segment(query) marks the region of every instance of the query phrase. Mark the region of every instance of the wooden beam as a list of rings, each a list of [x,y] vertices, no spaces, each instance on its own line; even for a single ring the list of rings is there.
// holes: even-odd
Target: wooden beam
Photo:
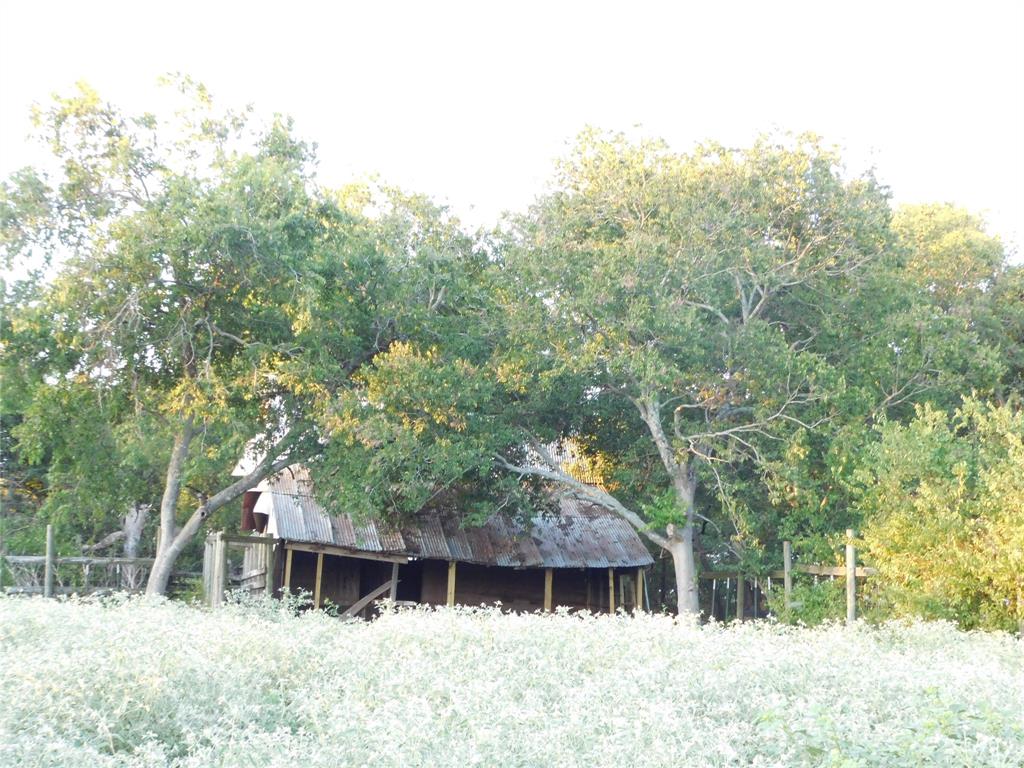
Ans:
[[[391,602],[395,602],[397,598],[397,592],[399,568],[400,567],[398,563],[394,563],[392,566],[392,570],[391,585],[389,595],[389,599]]]
[[[741,574],[737,580],[737,614],[736,618],[740,621],[744,621],[745,607],[745,579]]]
[[[592,575],[590,569],[585,570],[586,588],[586,609],[591,612],[593,603],[592,596],[593,589],[592,586]]]
[[[276,541],[273,537],[269,537],[266,544],[267,550],[265,577],[265,593],[267,597],[273,597],[275,589],[276,567],[276,556],[277,546]]]
[[[553,592],[553,568],[546,568],[545,571],[544,598],[544,612],[552,612]]]
[[[223,539],[226,543],[231,544],[244,545],[261,544],[267,540],[268,535],[259,534],[251,535],[235,534],[223,533]]]
[[[54,568],[55,552],[53,528],[52,524],[47,524],[45,538],[44,590],[43,595],[47,598],[52,597],[54,584]]]
[[[853,541],[854,537],[854,532],[851,528],[846,531],[847,540],[846,543],[846,591],[847,613],[847,623],[850,624],[854,622],[856,618],[856,552]]]
[[[447,596],[446,604],[450,607],[455,605],[456,571],[456,561],[451,561],[448,565]]]
[[[784,590],[785,606],[787,609],[791,607],[792,599],[792,551],[791,542],[787,540],[783,542],[783,552],[784,568],[783,572],[784,582]]]
[[[117,565],[115,564],[150,566],[154,563],[154,558],[102,557],[55,557],[53,559],[55,566],[65,565],[96,566]],[[2,559],[12,565],[40,565],[45,564],[46,559],[45,555],[3,555]]]
[[[842,577],[846,576],[846,566],[797,565],[793,565],[792,571],[805,574]],[[736,571],[709,570],[700,572],[698,578],[707,580],[716,579],[738,578],[740,574]],[[877,569],[872,567],[856,567],[856,578],[863,578],[872,576],[877,574]],[[784,570],[778,570],[764,574],[773,578],[784,578]]]
[[[408,563],[410,559],[408,556],[383,553],[366,552],[328,544],[288,541],[287,546],[291,549],[316,553],[324,553],[338,556],[379,561],[402,564]]]
[[[640,613],[643,609],[643,568],[637,568],[635,578],[635,611]]]
[[[214,606],[219,606],[223,604],[224,596],[228,586],[228,551],[223,532],[218,532],[215,545],[215,561],[214,602]]]
[[[845,566],[796,565],[793,569],[798,572],[808,574],[847,577],[847,571]],[[877,574],[877,569],[869,567],[859,567],[855,569],[855,578],[861,578],[871,576]],[[776,576],[775,572],[771,575]]]
[[[609,613],[614,614],[615,612],[615,575],[614,568],[608,568],[609,592]]]
[[[286,553],[285,568],[283,588],[285,592],[290,593],[291,589],[291,578],[293,558],[293,550],[290,546],[286,545]]]
[[[319,552],[317,556],[314,591],[314,608],[319,609],[321,605],[321,597],[322,577],[324,556],[324,552]]]
[[[375,589],[354,604],[344,612],[343,616],[354,616],[362,610],[371,602],[393,588],[396,583],[391,579]]]

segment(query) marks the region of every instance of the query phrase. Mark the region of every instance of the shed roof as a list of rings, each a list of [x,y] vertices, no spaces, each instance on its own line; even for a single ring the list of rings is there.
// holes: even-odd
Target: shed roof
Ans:
[[[528,527],[499,512],[479,526],[463,527],[456,515],[434,510],[421,513],[409,524],[397,529],[373,520],[357,523],[348,515],[329,516],[314,497],[308,472],[302,466],[294,466],[262,482],[254,489],[262,492],[253,511],[269,515],[268,531],[287,541],[328,545],[368,553],[393,554],[506,567],[594,568],[647,566],[654,563],[650,553],[629,524],[619,516],[598,506],[569,498],[561,499],[559,513],[536,516]]]

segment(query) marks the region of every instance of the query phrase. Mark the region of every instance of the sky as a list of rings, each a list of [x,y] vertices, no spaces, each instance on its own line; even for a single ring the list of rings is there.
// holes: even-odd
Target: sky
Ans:
[[[1021,261],[1024,229],[1024,2],[687,3],[621,2],[324,2],[66,2],[37,1],[0,3],[0,176],[37,160],[38,150],[27,143],[29,106],[86,79],[105,98],[134,113],[159,104],[158,76],[181,71],[206,84],[222,106],[253,103],[260,114],[291,114],[300,135],[319,143],[319,181],[333,187],[370,174],[446,203],[470,226],[493,226],[503,210],[521,210],[546,188],[555,162],[585,125],[663,139],[680,152],[705,139],[743,147],[762,132],[811,130],[842,147],[851,172],[872,166],[898,202],[953,202],[981,214]]]

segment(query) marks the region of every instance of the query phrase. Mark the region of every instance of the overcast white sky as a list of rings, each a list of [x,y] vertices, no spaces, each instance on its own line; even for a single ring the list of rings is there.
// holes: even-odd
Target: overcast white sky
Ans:
[[[430,3],[192,2],[55,2],[23,0],[0,5],[0,175],[34,160],[25,140],[29,105],[84,78],[106,98],[136,112],[153,106],[159,74],[180,70],[205,83],[223,105],[253,102],[261,113],[284,112],[295,117],[300,134],[320,143],[320,181],[333,186],[368,173],[447,202],[471,225],[491,225],[502,210],[523,208],[545,186],[554,160],[585,124],[661,137],[681,151],[706,138],[742,146],[763,130],[812,130],[845,147],[850,166],[874,165],[899,201],[953,201],[987,216],[991,229],[1020,250],[1024,237],[1024,2],[683,3],[515,2]]]

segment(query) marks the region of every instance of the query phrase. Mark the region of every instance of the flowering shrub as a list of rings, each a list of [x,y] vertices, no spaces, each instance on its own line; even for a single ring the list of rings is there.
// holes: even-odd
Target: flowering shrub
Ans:
[[[943,623],[801,629],[764,623],[698,627],[663,616],[503,615],[495,611],[466,609],[389,611],[373,623],[345,622],[315,613],[297,615],[278,604],[236,605],[215,612],[163,601],[124,599],[96,603],[0,598],[0,766],[22,766],[465,766],[1015,766],[1024,765],[1024,646],[1006,633],[963,632]]]

